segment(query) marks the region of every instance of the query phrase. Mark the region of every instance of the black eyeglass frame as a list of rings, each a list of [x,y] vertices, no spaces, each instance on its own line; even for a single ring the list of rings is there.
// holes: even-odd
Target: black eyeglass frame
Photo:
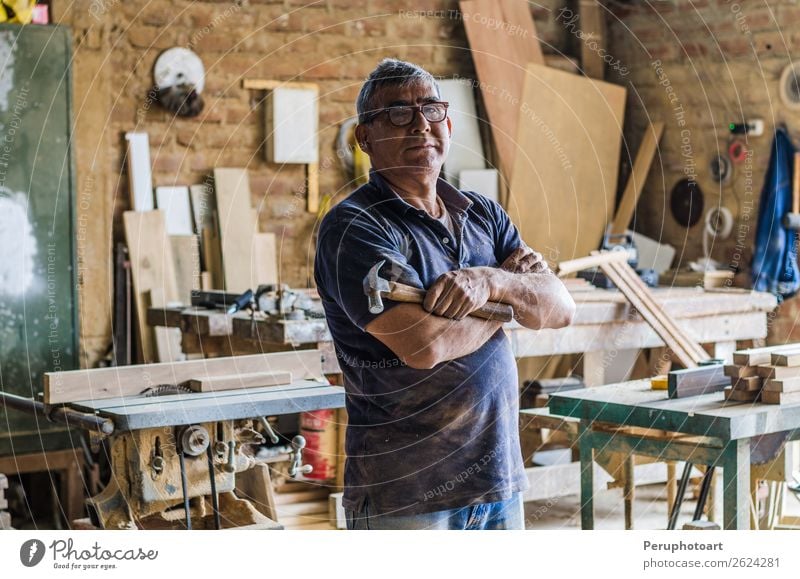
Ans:
[[[419,105],[399,105],[382,108],[372,112],[365,123],[371,123],[379,116],[384,113],[388,114],[390,123],[396,127],[404,127],[413,123],[416,117],[416,113],[420,113],[429,123],[437,123],[442,122],[448,117],[448,112],[449,102],[445,101],[432,101]],[[445,113],[443,118],[438,120],[432,120],[428,118],[423,111],[423,108],[432,105],[444,105]],[[408,122],[403,124],[397,124],[392,120],[390,112],[396,109],[401,109],[412,110],[413,113]]]

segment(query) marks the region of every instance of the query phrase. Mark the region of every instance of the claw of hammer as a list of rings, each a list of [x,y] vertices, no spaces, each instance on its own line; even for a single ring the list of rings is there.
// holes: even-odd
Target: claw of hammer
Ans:
[[[389,282],[379,276],[379,270],[385,264],[385,260],[381,260],[373,266],[363,280],[363,285],[364,291],[368,298],[369,304],[369,311],[373,314],[378,314],[383,312],[384,308],[381,292],[389,292],[390,289]]]

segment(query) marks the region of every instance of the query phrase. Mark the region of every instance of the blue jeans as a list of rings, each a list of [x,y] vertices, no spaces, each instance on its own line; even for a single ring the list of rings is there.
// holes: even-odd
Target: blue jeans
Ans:
[[[371,512],[367,500],[360,511],[345,509],[348,530],[524,530],[524,513],[521,493],[515,493],[509,500],[499,502],[478,504],[464,507],[426,513],[408,515],[376,514]]]

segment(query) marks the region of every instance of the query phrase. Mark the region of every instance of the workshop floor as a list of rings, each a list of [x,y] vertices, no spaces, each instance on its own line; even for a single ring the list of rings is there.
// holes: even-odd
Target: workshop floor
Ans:
[[[544,501],[533,501],[525,504],[526,530],[580,529],[580,500],[578,496],[570,496]],[[636,487],[636,499],[634,503],[634,529],[644,530],[651,529],[666,529],[668,506],[667,507],[665,484]],[[595,529],[624,529],[624,505],[622,489],[611,489],[595,494]],[[679,528],[691,519],[696,504],[695,500],[688,496],[683,505],[678,523]],[[787,494],[784,509],[784,515],[800,516],[800,501]],[[717,480],[717,495],[720,499],[716,507],[717,521],[721,519],[722,482]]]

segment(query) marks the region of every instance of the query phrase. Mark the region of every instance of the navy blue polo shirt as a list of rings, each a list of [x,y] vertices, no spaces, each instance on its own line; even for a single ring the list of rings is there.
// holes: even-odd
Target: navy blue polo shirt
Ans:
[[[450,214],[456,231],[455,237],[443,224],[401,199],[375,171],[369,181],[332,209],[321,222],[315,264],[315,278],[344,378],[349,423],[347,429],[344,507],[359,510],[367,500],[373,513],[415,514],[504,500],[526,487],[518,434],[518,387],[516,366],[509,342],[501,328],[476,352],[423,371],[404,365],[390,349],[364,329],[377,315],[370,313],[362,282],[370,268],[381,259],[387,261],[380,275],[419,288],[429,288],[441,274],[464,267],[498,266],[523,243],[505,211],[496,203],[474,192],[460,192],[441,179],[436,189]],[[384,299],[385,312],[398,304]]]

